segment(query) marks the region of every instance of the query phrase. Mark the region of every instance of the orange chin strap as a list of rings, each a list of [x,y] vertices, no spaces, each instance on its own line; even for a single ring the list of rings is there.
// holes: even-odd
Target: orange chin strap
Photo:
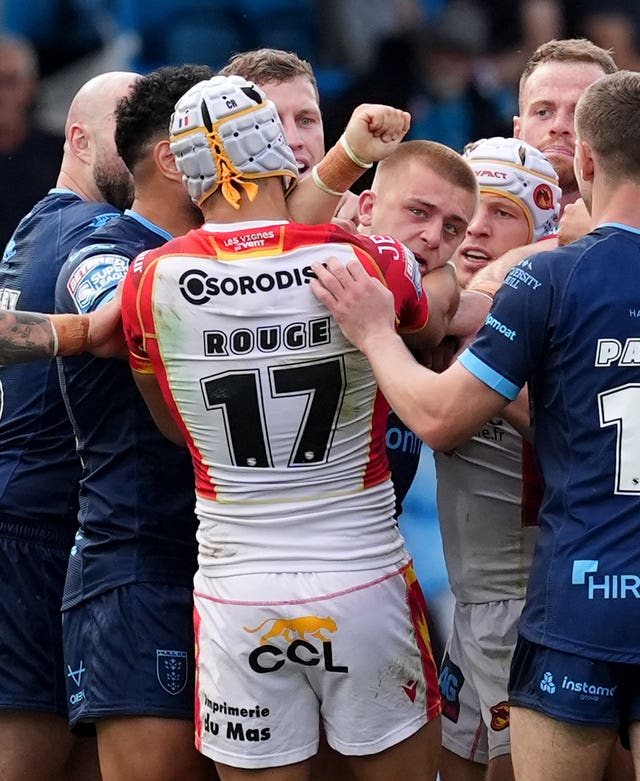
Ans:
[[[220,187],[223,197],[234,209],[239,210],[240,206],[241,194],[238,188],[244,188],[250,201],[254,200],[258,192],[259,184],[244,179],[241,172],[237,169],[229,158],[223,143],[215,127],[206,135],[213,154],[217,170],[217,180],[215,186],[200,199],[200,204]]]
[[[223,196],[228,203],[237,211],[240,207],[241,194],[237,187],[240,187],[244,189],[250,201],[254,200],[260,187],[257,183],[248,181],[242,178],[239,172],[234,172],[229,169],[224,161],[220,161],[218,168],[219,174],[219,184]]]

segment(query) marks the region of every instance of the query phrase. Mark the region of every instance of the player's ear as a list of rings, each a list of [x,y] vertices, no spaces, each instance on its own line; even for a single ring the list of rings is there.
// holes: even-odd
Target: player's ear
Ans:
[[[513,116],[513,137],[517,139],[521,139],[521,132],[520,117],[516,115],[517,116]]]
[[[589,181],[593,180],[594,174],[594,161],[592,149],[587,142],[576,139],[575,148],[575,163],[580,172],[581,178],[585,181]]]
[[[360,225],[366,227],[371,227],[373,207],[376,199],[376,194],[370,190],[365,190],[359,195],[358,202],[358,220]]]
[[[83,126],[78,123],[74,123],[69,129],[67,133],[67,141],[74,155],[86,162],[89,162],[91,157],[89,138]]]
[[[178,170],[175,162],[175,158],[170,148],[170,141],[167,139],[159,142],[154,146],[153,155],[155,164],[165,177],[172,179],[181,180],[182,176]]]

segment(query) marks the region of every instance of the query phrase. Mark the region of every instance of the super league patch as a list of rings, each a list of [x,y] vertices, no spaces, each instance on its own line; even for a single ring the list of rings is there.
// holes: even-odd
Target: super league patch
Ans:
[[[128,259],[118,255],[101,254],[92,256],[80,262],[68,279],[67,288],[79,312],[86,313],[95,308],[96,303],[117,286],[119,282],[125,278],[129,264]]]

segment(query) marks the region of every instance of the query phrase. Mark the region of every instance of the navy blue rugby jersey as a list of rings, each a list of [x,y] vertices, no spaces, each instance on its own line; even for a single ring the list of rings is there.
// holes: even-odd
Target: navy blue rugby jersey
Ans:
[[[467,370],[510,399],[528,381],[533,402],[534,442],[545,489],[539,520],[540,531],[519,631],[531,641],[587,657],[634,663],[640,663],[640,411],[640,231],[609,223],[569,246],[532,256],[510,272],[475,343],[460,357]]]
[[[83,468],[80,495],[80,527],[70,559],[63,608],[119,585],[134,582],[161,582],[190,585],[197,563],[194,475],[189,450],[174,445],[160,433],[137,389],[127,360],[102,359],[86,354],[59,360],[63,368],[63,389],[76,435]],[[61,270],[56,288],[56,312],[88,313],[112,298],[130,263],[141,251],[161,246],[172,236],[130,210],[80,243]]]
[[[43,359],[32,363],[0,367],[0,521],[27,526],[47,534],[58,532],[72,535],[77,526],[77,499],[80,465],[76,454],[73,434],[60,391],[56,361]],[[88,202],[69,190],[53,189],[22,219],[6,247],[0,266],[0,306],[5,308],[50,313],[54,311],[55,286],[58,273],[71,250],[79,240],[118,214],[111,205]]]
[[[387,455],[396,499],[395,514],[398,519],[403,510],[403,503],[416,475],[420,459],[422,442],[403,422],[392,409],[388,417],[386,439]]]

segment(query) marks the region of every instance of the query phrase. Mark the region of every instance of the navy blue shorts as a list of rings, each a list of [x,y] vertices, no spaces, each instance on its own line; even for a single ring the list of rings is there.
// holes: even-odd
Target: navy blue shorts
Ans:
[[[192,588],[154,583],[135,583],[118,587],[63,611],[63,628],[69,720],[76,731],[86,732],[86,725],[101,717],[122,716],[154,716],[194,720],[194,644]]]
[[[513,658],[509,684],[509,703],[540,711],[548,716],[562,721],[581,725],[610,727],[620,733],[624,741],[629,722],[640,720],[640,665],[612,662],[588,658],[538,645],[519,636]]]
[[[23,710],[67,714],[60,609],[69,553],[74,540],[72,535],[55,533],[47,529],[32,528],[9,524],[3,521],[0,525],[0,567],[1,587],[0,612],[0,710]]]

